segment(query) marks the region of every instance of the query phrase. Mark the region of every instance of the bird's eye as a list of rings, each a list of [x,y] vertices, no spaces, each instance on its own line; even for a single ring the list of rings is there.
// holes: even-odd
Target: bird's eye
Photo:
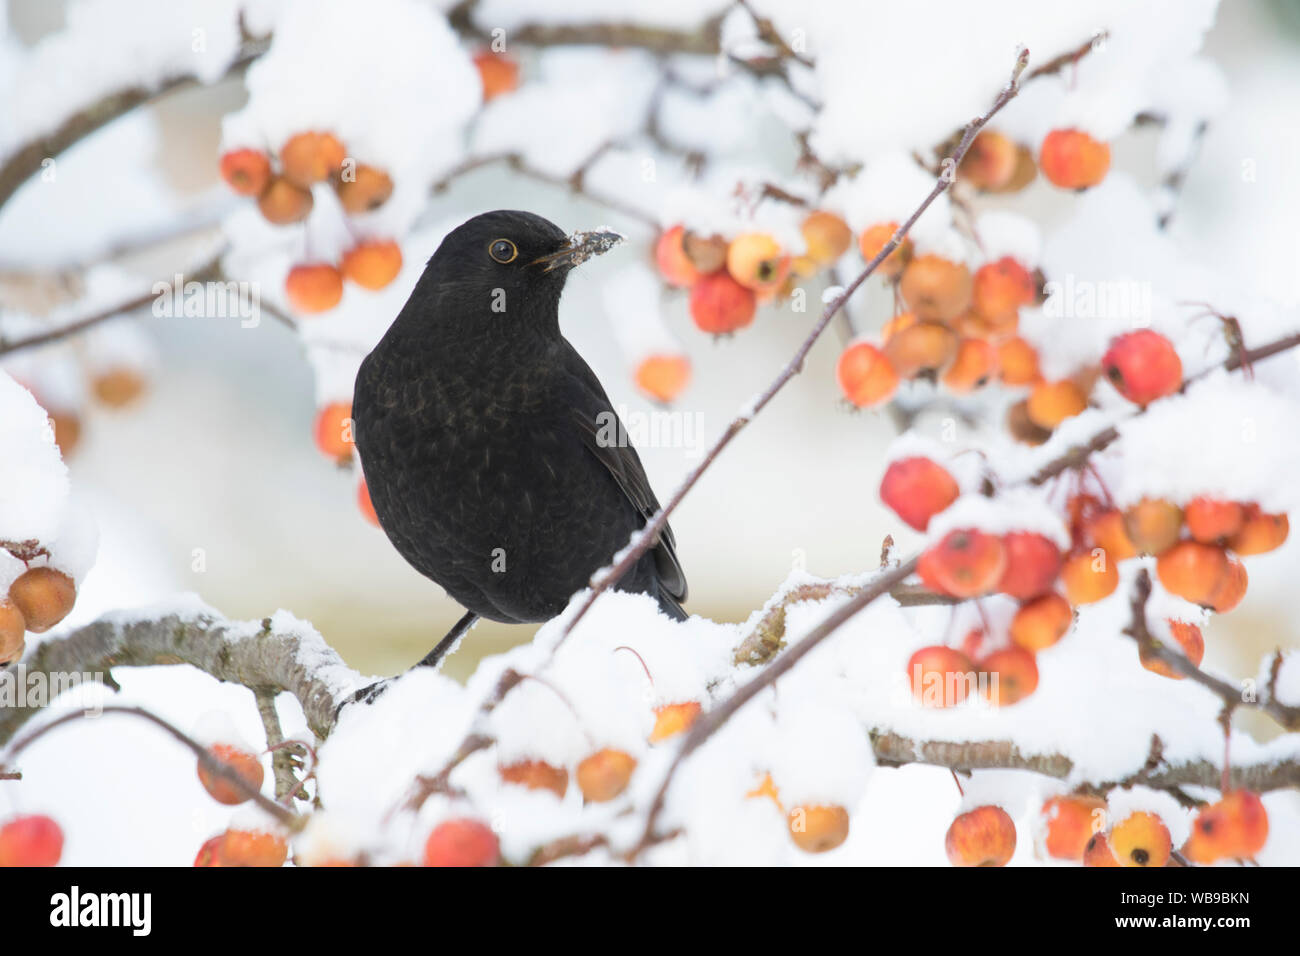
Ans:
[[[507,264],[513,261],[518,255],[518,250],[514,243],[507,239],[496,239],[489,244],[489,254],[497,263]]]

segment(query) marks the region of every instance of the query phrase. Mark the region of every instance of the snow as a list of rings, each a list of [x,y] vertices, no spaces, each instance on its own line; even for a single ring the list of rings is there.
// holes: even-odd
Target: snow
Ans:
[[[967,492],[946,509],[933,517],[927,529],[928,539],[936,543],[952,531],[959,529],[976,529],[990,534],[1001,535],[1018,531],[1037,533],[1053,541],[1063,550],[1070,546],[1070,537],[1058,511],[1048,506],[1040,492],[1019,488],[1006,490],[993,497]]]

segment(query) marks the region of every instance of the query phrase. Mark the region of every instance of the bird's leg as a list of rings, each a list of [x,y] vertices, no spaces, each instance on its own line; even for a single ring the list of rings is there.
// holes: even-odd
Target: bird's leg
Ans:
[[[469,611],[462,617],[428,654],[414,666],[419,667],[438,667],[442,660],[458,643],[479,618],[477,613]]]
[[[428,667],[438,667],[443,659],[478,620],[480,615],[472,611],[465,614],[424,658],[411,668]],[[393,678],[386,678],[367,686],[356,692],[338,706],[336,717],[347,704],[362,702],[370,705],[389,688]]]

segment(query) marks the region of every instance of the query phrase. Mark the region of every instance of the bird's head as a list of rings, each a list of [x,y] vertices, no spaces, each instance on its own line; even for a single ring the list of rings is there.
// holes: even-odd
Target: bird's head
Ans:
[[[568,234],[542,216],[523,211],[499,210],[475,216],[449,233],[429,262],[420,284],[442,301],[462,302],[465,315],[501,314],[505,319],[525,308],[530,314],[539,308],[549,308],[552,313],[570,270],[590,258],[602,254],[623,241],[623,236],[606,228]]]

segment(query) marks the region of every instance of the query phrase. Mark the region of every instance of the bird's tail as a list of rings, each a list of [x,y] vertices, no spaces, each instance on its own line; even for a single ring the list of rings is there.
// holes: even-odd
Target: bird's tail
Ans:
[[[657,590],[656,597],[662,611],[670,617],[677,621],[687,621],[688,615],[675,597],[667,592],[661,585]]]

